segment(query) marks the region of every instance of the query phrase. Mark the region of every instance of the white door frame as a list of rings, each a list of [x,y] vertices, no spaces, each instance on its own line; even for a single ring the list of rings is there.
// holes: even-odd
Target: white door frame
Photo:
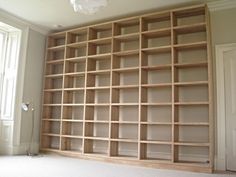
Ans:
[[[217,145],[216,162],[216,169],[219,170],[226,170],[226,126],[225,105],[225,91],[224,84],[225,86],[224,71],[224,60],[223,56],[224,52],[226,52],[236,48],[236,43],[233,43],[231,44],[216,45],[215,50],[216,48],[216,72],[217,92],[217,139],[216,137],[217,141],[216,147]]]

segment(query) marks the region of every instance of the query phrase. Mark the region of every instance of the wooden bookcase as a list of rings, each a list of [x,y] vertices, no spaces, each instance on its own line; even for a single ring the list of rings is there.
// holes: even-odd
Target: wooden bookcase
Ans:
[[[180,8],[113,21],[65,31],[49,35],[45,69],[45,77],[41,134],[41,151],[56,152],[63,154],[77,156],[82,158],[97,159],[114,162],[134,164],[146,166],[206,172],[213,172],[213,128],[212,105],[212,86],[211,53],[208,10],[205,4],[188,7]]]

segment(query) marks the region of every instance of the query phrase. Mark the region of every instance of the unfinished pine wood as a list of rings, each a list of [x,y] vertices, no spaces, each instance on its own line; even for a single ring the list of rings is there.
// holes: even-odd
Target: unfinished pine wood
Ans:
[[[48,47],[46,52],[44,91],[41,136],[41,150],[44,151],[76,156],[83,158],[103,160],[113,162],[134,164],[159,168],[167,168],[205,172],[212,172],[214,151],[213,144],[212,87],[211,54],[209,20],[207,7],[203,4],[148,14],[69,30],[49,35],[48,40]]]

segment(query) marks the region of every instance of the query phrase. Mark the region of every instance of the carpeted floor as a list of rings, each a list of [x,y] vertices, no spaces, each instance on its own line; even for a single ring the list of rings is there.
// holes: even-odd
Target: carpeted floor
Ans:
[[[63,157],[55,155],[44,155],[36,157],[16,156],[11,157],[7,156],[0,156],[0,177],[236,177],[236,173],[232,174],[204,174],[187,172],[158,169],[144,168],[140,167],[123,165],[100,162],[94,161],[84,160],[73,158]]]

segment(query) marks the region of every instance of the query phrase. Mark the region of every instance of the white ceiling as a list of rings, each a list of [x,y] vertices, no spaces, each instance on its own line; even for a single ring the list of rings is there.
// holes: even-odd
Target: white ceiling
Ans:
[[[144,12],[149,10],[165,8],[169,6],[174,6],[189,3],[199,3],[208,1],[210,0],[109,0],[108,6],[104,8],[99,12],[94,15],[85,15],[79,14],[74,12],[69,0],[0,0],[0,9],[25,20],[47,30],[59,30],[67,28],[74,26],[79,26],[99,21],[103,21],[120,17]]]

